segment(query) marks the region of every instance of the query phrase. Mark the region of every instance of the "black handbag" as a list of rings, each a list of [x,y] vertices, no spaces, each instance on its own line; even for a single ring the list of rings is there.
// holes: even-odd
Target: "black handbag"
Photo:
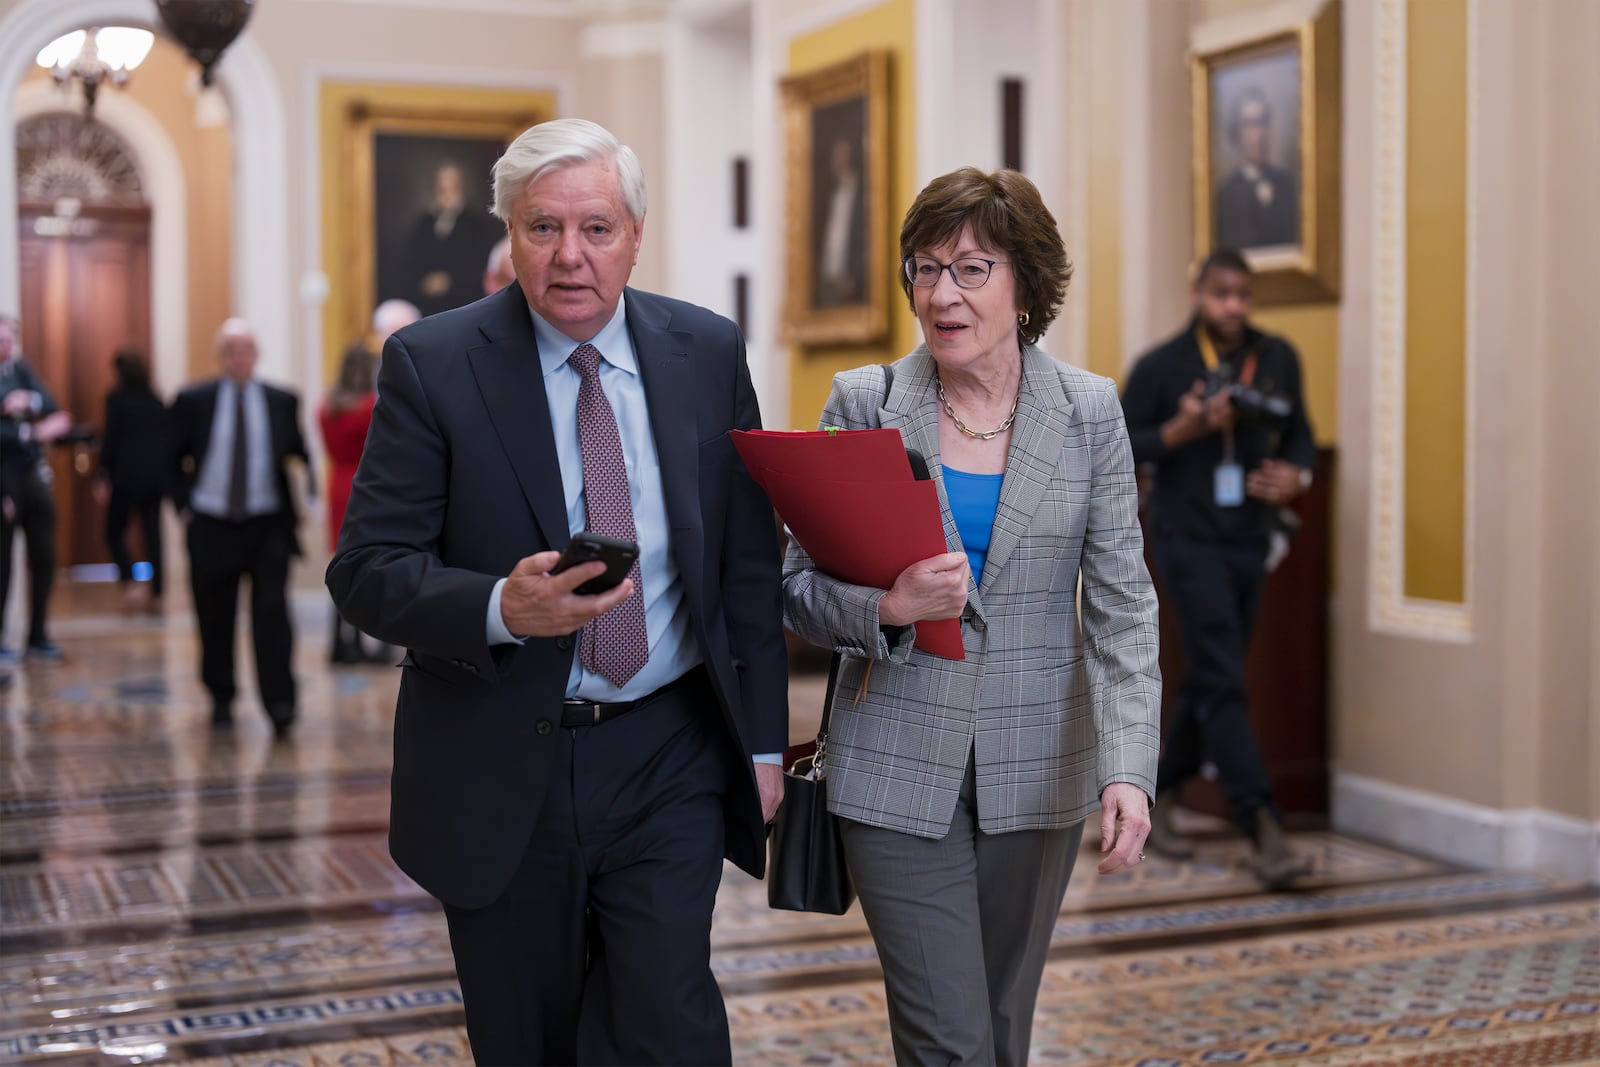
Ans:
[[[784,800],[771,826],[767,886],[769,906],[779,909],[841,915],[849,909],[856,895],[845,861],[843,842],[838,818],[828,811],[825,771],[826,737],[842,660],[836,652],[831,663],[817,739],[814,745],[799,746],[785,753]]]

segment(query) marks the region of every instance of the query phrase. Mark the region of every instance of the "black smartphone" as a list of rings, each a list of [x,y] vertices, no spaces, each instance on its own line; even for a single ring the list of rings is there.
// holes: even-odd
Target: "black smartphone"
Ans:
[[[604,573],[578,586],[574,592],[583,595],[592,595],[612,589],[623,581],[638,556],[639,549],[634,541],[583,531],[575,534],[550,573],[559,573],[576,565],[592,562],[604,562],[607,568]]]

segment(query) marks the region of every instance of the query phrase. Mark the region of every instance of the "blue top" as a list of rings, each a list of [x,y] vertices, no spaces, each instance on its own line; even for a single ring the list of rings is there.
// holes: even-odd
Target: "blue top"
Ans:
[[[1004,478],[1004,474],[975,474],[944,467],[943,472],[946,495],[954,522],[969,560],[974,582],[981,581]]]

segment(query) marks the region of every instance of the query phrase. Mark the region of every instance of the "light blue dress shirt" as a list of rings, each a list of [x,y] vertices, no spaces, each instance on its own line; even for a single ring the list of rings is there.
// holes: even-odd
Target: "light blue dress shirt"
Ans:
[[[683,603],[683,581],[669,544],[669,521],[642,379],[625,316],[625,299],[619,299],[617,311],[590,341],[600,352],[599,379],[616,417],[626,465],[638,542],[650,657],[644,668],[619,689],[602,676],[585,670],[576,655],[566,690],[566,696],[603,702],[636,700],[671,682],[701,662]],[[580,342],[561,333],[531,310],[556,446],[570,534],[587,529],[582,461],[577,418],[577,403],[582,375],[566,361]],[[504,625],[500,605],[505,578],[494,586],[488,607],[487,630],[490,644],[519,641]]]
[[[220,379],[207,453],[191,495],[190,506],[196,512],[219,518],[228,518],[228,498],[235,427],[235,392],[239,387],[231,378]],[[250,516],[274,514],[281,508],[274,472],[269,418],[264,389],[258,381],[250,380],[244,386],[244,408],[247,439],[247,479],[246,510]]]

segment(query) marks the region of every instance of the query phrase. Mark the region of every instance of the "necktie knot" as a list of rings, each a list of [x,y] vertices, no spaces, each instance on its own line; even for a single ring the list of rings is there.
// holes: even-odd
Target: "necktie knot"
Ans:
[[[591,344],[585,343],[578,346],[569,357],[569,361],[585,380],[596,375],[602,354]]]

